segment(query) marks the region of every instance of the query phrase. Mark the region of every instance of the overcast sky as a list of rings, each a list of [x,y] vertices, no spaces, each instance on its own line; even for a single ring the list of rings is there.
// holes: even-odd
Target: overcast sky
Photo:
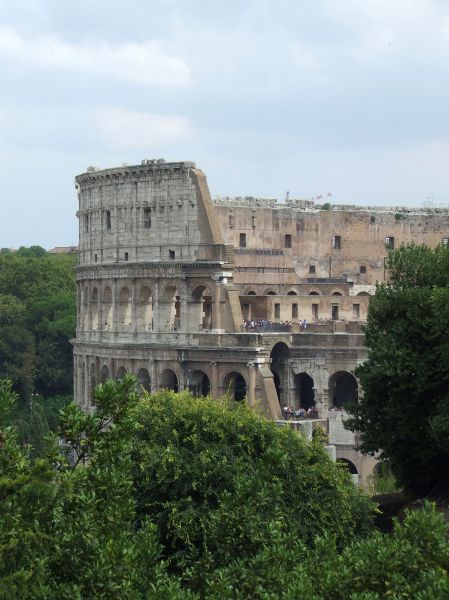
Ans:
[[[77,244],[76,197],[72,179],[91,165],[106,168],[124,163],[139,164],[144,157],[194,161],[206,173],[212,195],[254,195],[284,198],[287,189],[292,197],[309,197],[330,192],[334,203],[421,205],[431,193],[435,199],[449,200],[449,1],[443,0],[131,0],[121,3],[103,0],[0,0],[0,247],[38,244],[47,247]]]

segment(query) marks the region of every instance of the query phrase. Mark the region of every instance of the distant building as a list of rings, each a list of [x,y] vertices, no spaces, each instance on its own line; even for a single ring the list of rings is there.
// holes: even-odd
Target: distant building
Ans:
[[[79,250],[78,246],[69,246],[67,247],[56,247],[50,250],[48,250],[48,253],[59,254],[77,254]]]

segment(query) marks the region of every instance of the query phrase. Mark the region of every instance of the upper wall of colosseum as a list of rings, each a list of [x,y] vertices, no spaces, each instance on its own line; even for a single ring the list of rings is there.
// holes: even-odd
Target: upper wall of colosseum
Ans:
[[[122,262],[169,261],[222,260],[223,248],[217,248],[222,242],[221,233],[213,213],[213,206],[204,174],[191,162],[166,163],[162,161],[143,161],[141,165],[101,170],[91,169],[75,178],[79,200],[80,264]]]

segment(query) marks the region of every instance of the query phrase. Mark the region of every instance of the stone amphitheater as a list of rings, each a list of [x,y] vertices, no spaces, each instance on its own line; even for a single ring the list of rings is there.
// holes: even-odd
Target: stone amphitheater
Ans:
[[[152,391],[163,388],[217,396],[228,393],[278,421],[310,435],[315,427],[322,427],[336,448],[337,460],[345,461],[356,480],[365,485],[376,464],[375,458],[363,456],[356,450],[358,435],[344,430],[345,404],[356,400],[360,391],[352,370],[367,357],[362,328],[376,283],[385,280],[386,249],[406,243],[449,244],[448,210],[318,205],[310,201],[289,199],[284,202],[250,197],[211,199],[205,174],[192,163],[145,160],[139,165],[99,170],[93,167],[75,178],[79,202],[79,262],[77,268],[78,315],[74,349],[75,399],[86,410],[92,410],[92,387],[107,379],[134,373],[142,387]],[[286,420],[284,407],[291,407],[297,414]]]

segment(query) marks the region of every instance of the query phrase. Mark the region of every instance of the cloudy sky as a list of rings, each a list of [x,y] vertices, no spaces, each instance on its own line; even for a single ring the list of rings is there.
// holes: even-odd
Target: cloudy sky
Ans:
[[[161,156],[167,160],[193,160],[207,175],[212,195],[251,195],[305,197],[331,192],[333,203],[421,205],[431,193],[435,199],[449,200],[449,2],[443,0],[130,0],[121,3],[103,0],[0,0],[0,247],[37,244],[47,247],[77,243],[76,197],[72,178],[92,165],[104,168]]]

